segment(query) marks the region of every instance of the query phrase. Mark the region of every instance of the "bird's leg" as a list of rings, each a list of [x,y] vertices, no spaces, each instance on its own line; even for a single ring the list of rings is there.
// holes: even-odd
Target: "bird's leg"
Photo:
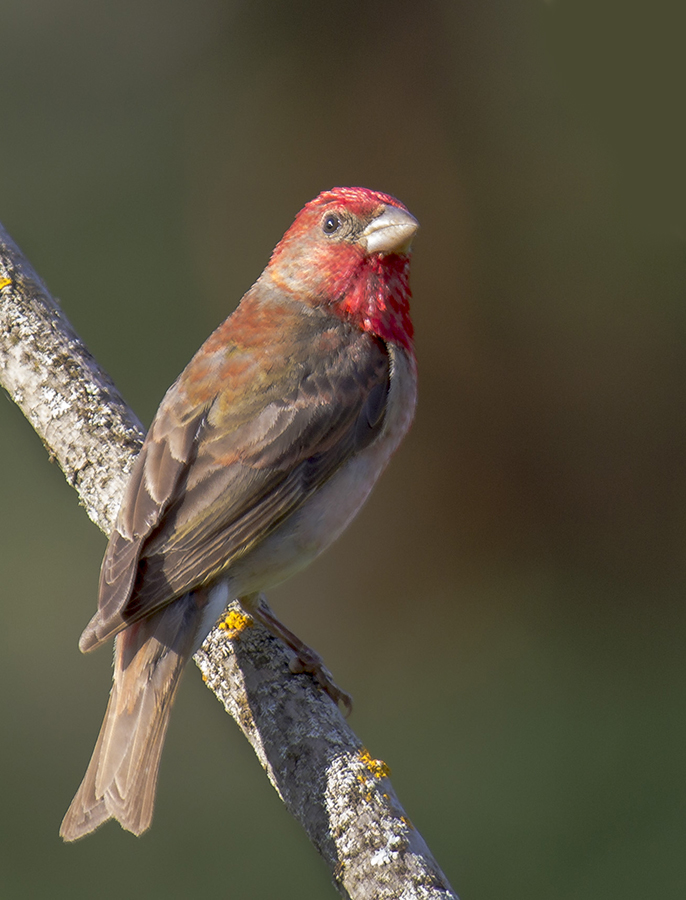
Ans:
[[[289,668],[295,674],[304,672],[312,675],[320,686],[336,704],[343,704],[346,716],[352,711],[352,697],[336,685],[330,672],[324,664],[321,656],[305,644],[278,619],[268,605],[263,594],[255,593],[238,598],[241,605],[250,616],[265,627],[272,634],[281,640],[296,654],[290,661]]]

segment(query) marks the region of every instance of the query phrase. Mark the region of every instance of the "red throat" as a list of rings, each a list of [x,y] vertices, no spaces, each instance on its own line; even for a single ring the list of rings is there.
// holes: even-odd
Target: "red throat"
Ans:
[[[337,274],[332,273],[331,284],[332,309],[343,318],[353,322],[360,328],[385,340],[397,343],[412,353],[414,331],[410,316],[409,256],[392,254],[384,256],[378,255],[363,256],[355,267],[345,267]]]

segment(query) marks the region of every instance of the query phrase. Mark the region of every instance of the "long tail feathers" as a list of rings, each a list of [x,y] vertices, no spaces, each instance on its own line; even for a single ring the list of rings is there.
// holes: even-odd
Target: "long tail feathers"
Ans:
[[[193,649],[199,614],[192,594],[174,602],[149,619],[139,622],[122,632],[116,640],[114,682],[102,727],[86,774],[62,822],[60,833],[64,841],[74,841],[90,833],[110,818],[116,818],[123,828],[139,836],[151,825],[160,758],[172,706],[183,668]]]

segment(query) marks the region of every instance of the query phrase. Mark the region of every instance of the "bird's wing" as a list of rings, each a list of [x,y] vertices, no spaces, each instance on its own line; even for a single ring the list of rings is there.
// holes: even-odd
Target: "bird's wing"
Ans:
[[[82,637],[82,649],[90,649],[131,623],[150,614],[194,587],[210,582],[236,559],[262,540],[312,495],[352,454],[369,444],[382,428],[389,386],[390,364],[385,344],[340,322],[327,328],[325,355],[316,354],[306,332],[286,353],[252,354],[244,349],[223,357],[222,388],[208,403],[190,404],[183,386],[194,384],[193,362],[169,393],[155,419],[128,486],[116,530],[110,540],[101,572],[99,611]],[[247,370],[256,389],[246,392],[233,387]]]

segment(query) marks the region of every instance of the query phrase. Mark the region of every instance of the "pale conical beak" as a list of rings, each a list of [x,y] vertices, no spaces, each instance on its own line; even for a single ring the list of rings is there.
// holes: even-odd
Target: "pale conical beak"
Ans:
[[[373,219],[361,234],[361,238],[366,244],[366,251],[368,255],[375,253],[394,253],[403,254],[409,252],[412,240],[419,226],[417,220],[407,211],[387,204],[383,213]]]

